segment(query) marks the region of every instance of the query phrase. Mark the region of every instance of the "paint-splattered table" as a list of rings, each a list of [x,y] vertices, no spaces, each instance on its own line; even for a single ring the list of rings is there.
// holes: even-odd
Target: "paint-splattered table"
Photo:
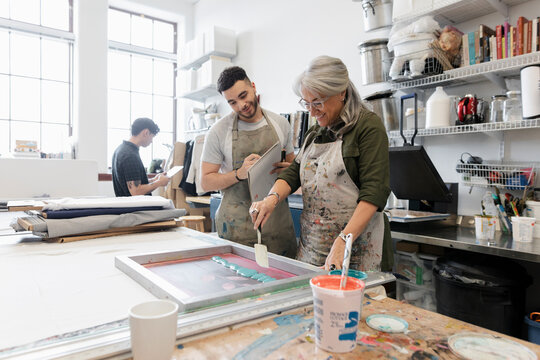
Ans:
[[[482,332],[511,339],[524,345],[534,351],[540,360],[540,346],[501,334],[388,298],[381,301],[369,300],[365,299],[358,331],[357,346],[352,352],[344,354],[336,354],[317,349],[315,342],[312,308],[303,308],[256,322],[232,328],[225,332],[214,334],[182,343],[175,352],[174,359],[411,359],[415,360],[426,359],[458,359],[448,347],[447,340],[450,335],[465,331]],[[368,315],[383,313],[401,317],[409,323],[409,332],[405,334],[391,334],[379,332],[368,327],[364,321]]]

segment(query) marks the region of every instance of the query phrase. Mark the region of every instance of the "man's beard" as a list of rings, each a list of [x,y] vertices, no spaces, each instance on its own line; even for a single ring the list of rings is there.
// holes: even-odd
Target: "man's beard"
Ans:
[[[258,107],[259,105],[255,94],[253,101],[252,102],[251,101],[249,106],[253,109],[253,111],[251,115],[247,116],[243,113],[242,112],[239,114],[239,118],[245,120],[251,120],[257,113]]]

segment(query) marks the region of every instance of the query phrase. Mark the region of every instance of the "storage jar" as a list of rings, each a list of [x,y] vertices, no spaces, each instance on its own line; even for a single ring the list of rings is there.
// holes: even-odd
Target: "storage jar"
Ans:
[[[508,98],[504,102],[503,112],[503,116],[504,122],[518,121],[522,120],[522,114],[521,91],[508,91],[506,94]]]
[[[384,82],[387,80],[391,61],[391,57],[387,47],[388,39],[384,38],[380,39],[375,39],[363,42],[358,45],[360,56],[360,65],[362,77],[362,85],[366,85],[374,83]]]

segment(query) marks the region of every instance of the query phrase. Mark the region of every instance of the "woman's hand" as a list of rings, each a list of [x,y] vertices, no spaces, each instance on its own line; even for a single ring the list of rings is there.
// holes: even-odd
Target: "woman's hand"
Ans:
[[[278,202],[277,196],[268,196],[261,201],[252,203],[249,211],[252,221],[254,224],[254,229],[257,229],[260,224],[262,228],[266,222],[275,208]]]
[[[324,269],[328,271],[336,269],[341,269],[346,246],[345,241],[338,236],[334,241],[334,242],[325,262]],[[331,270],[331,265],[336,266]]]

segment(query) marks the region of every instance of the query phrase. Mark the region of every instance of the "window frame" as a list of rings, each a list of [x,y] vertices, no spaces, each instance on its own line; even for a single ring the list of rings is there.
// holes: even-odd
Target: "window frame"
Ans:
[[[39,47],[40,55],[40,72],[39,76],[16,75],[12,73],[11,54],[9,60],[9,68],[7,73],[0,73],[6,75],[10,80],[8,88],[9,104],[8,118],[1,121],[8,121],[9,127],[8,141],[9,143],[8,148],[10,152],[14,152],[11,127],[13,121],[20,122],[39,124],[39,151],[43,153],[43,124],[63,125],[67,125],[68,129],[68,137],[73,136],[73,115],[74,67],[74,54],[75,36],[73,32],[73,0],[67,0],[69,14],[68,23],[68,30],[62,30],[41,25],[0,17],[0,29],[9,33],[10,43],[9,48],[11,53],[11,34],[19,34],[27,36],[37,37],[40,41]],[[11,77],[34,79],[39,81],[40,91],[40,98],[39,120],[18,120],[12,118],[12,113],[11,102],[12,92]],[[43,81],[52,81],[62,83],[68,85],[68,124],[62,124],[47,122],[43,122],[42,100],[43,102]],[[47,78],[43,78],[42,70],[43,62],[43,56],[42,39],[56,41],[60,41],[68,45],[68,77],[67,81],[53,80]]]
[[[122,12],[134,16],[140,16],[151,20],[169,24],[173,26],[173,52],[171,53],[165,51],[157,50],[121,42],[108,39],[108,54],[112,51],[116,51],[131,55],[134,55],[169,62],[173,64],[172,93],[172,101],[173,105],[172,112],[172,146],[177,138],[177,111],[178,113],[177,95],[178,57],[177,53],[178,49],[178,23],[155,17],[145,14],[124,9],[113,6],[109,6],[108,10],[113,10]],[[132,93],[142,93],[138,91],[134,91],[131,87],[132,79],[130,73],[130,87],[129,91],[123,90],[130,93],[130,99]],[[155,95],[163,96],[155,93],[153,88],[151,93],[147,93],[143,92],[142,94],[150,94],[153,99]],[[123,130],[120,128],[114,127],[110,127],[108,121],[107,128],[107,132],[111,129]],[[107,90],[121,90],[112,88],[108,85]],[[154,156],[154,149],[152,143],[152,159]],[[108,154],[108,163],[113,154]],[[130,102],[130,117],[131,115],[132,106]],[[131,39],[132,29],[130,26],[130,37]],[[130,124],[135,120],[130,118]],[[130,22],[131,25],[131,17]]]

